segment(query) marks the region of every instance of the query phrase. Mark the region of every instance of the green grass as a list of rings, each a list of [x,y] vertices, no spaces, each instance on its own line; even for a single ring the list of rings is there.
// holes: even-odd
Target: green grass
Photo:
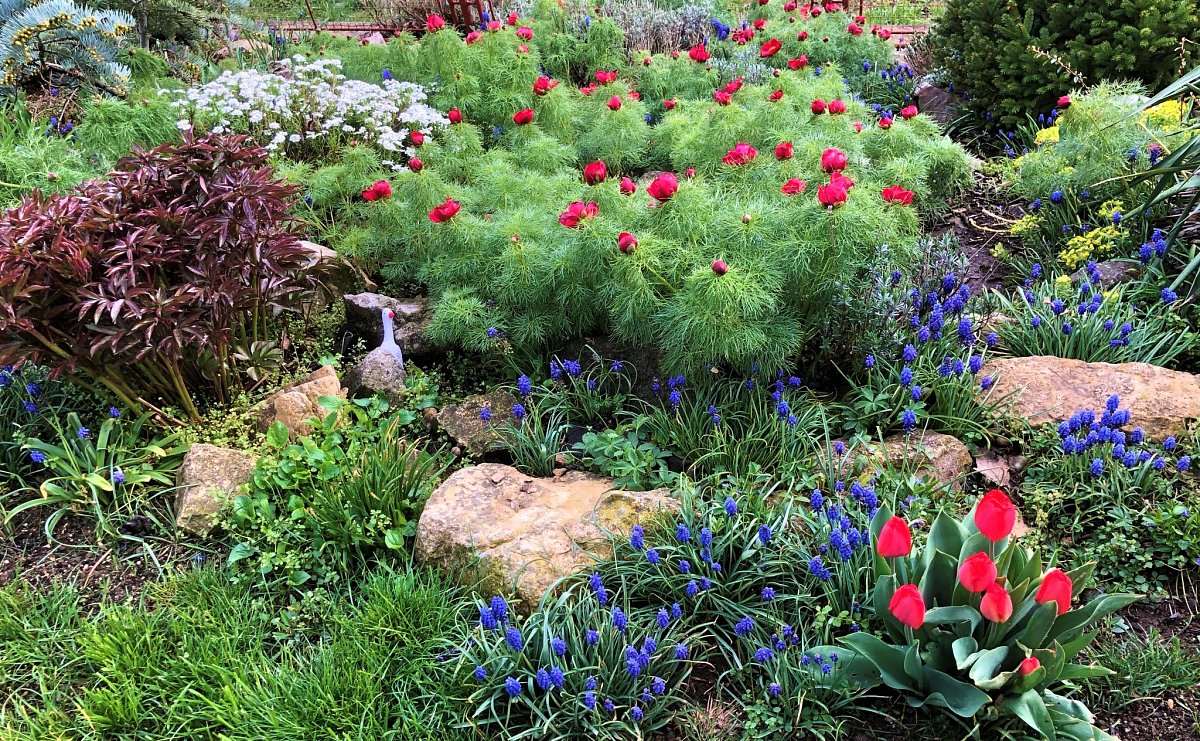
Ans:
[[[451,727],[458,719],[445,701],[437,646],[458,614],[457,596],[441,579],[426,572],[375,572],[359,582],[354,594],[335,597],[325,616],[324,632],[310,642],[275,642],[270,629],[270,614],[245,591],[231,585],[220,572],[203,570],[177,576],[147,592],[146,605],[108,605],[92,616],[82,613],[75,589],[64,585],[40,593],[19,582],[0,591],[0,739],[46,738],[291,740],[298,739],[453,739],[465,735]]]
[[[1103,638],[1091,649],[1093,661],[1114,670],[1114,675],[1089,681],[1085,688],[1089,705],[1094,708],[1101,707],[1114,711],[1137,701],[1158,698],[1177,691],[1193,691],[1200,686],[1200,662],[1195,650],[1184,645],[1178,637],[1164,639],[1156,628],[1145,637],[1131,634]]]

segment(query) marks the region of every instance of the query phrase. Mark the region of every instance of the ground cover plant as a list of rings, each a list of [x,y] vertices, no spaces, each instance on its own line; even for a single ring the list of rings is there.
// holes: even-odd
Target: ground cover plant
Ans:
[[[1191,460],[1199,448],[1195,92],[1190,8],[1151,8],[1138,19],[1152,39],[1106,31],[1128,6],[1090,9],[1087,49],[1054,35],[1082,23],[1080,2],[988,26],[989,39],[946,51],[1009,7],[950,5],[932,35],[946,70],[895,19],[938,19],[942,8],[761,0],[737,6],[655,0],[528,2],[486,8],[464,28],[422,4],[323,2],[301,11],[258,0],[241,7],[185,2],[111,3],[106,11],[46,1],[1,16],[0,195],[0,628],[0,738],[308,739],[707,739],[1195,739],[1200,490]],[[376,38],[307,30],[324,18],[404,20]],[[1026,69],[983,91],[977,79]]]

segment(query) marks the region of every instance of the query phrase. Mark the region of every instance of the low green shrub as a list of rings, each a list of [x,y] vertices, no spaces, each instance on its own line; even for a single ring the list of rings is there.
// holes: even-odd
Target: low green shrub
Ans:
[[[677,475],[668,468],[669,452],[664,451],[642,437],[635,428],[621,425],[617,428],[586,432],[580,441],[571,449],[578,454],[582,465],[612,479],[614,488],[636,491],[642,491],[671,486]]]

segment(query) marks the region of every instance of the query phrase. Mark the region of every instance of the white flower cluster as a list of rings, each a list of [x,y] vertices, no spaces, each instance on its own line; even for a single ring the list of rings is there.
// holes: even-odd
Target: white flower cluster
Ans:
[[[279,74],[252,69],[225,73],[208,84],[172,93],[178,97],[173,104],[185,114],[178,122],[179,128],[216,133],[244,133],[253,135],[267,149],[299,157],[326,152],[351,141],[375,146],[405,163],[416,152],[409,142],[410,132],[419,131],[427,136],[450,122],[439,112],[425,103],[428,93],[418,84],[385,79],[379,85],[344,78],[340,60],[333,58],[311,60],[297,54],[292,60],[285,60]],[[398,170],[404,166],[391,160],[384,160]]]

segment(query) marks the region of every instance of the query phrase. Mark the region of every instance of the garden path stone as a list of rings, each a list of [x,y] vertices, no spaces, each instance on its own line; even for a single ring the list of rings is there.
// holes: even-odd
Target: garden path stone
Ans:
[[[1075,412],[1087,409],[1102,410],[1108,397],[1113,394],[1119,395],[1122,409],[1129,409],[1132,415],[1129,427],[1141,427],[1150,438],[1157,440],[1183,433],[1188,422],[1200,418],[1200,376],[1144,363],[1102,363],[1043,356],[989,360],[982,373],[995,378],[992,399],[1006,399],[1012,402],[1011,413],[1036,426],[1068,420]]]
[[[228,498],[236,492],[240,486],[249,482],[256,463],[256,456],[243,451],[206,444],[194,444],[186,454],[176,476],[176,482],[179,488],[175,499],[175,523],[181,529],[200,536],[207,536],[213,529],[216,516]]]
[[[421,297],[405,299],[399,299],[376,293],[365,292],[344,296],[346,329],[352,335],[365,339],[372,346],[379,341],[383,331],[381,309],[388,308],[394,312],[394,338],[406,356],[422,355],[431,351],[434,346],[426,337],[425,332],[432,318],[427,299]]]
[[[345,398],[346,394],[332,366],[323,366],[298,382],[283,388],[255,407],[259,414],[258,424],[259,430],[266,431],[276,421],[281,422],[292,435],[301,435],[308,431],[307,419],[322,418],[328,413],[319,403],[320,396],[334,396]]]
[[[554,478],[534,478],[504,464],[487,463],[458,470],[434,491],[425,506],[418,525],[415,549],[418,560],[445,568],[469,567],[463,575],[466,580],[482,579],[482,590],[505,593],[515,588],[526,611],[533,609],[555,580],[590,566],[595,558],[612,554],[607,532],[622,538],[636,523],[646,521],[661,512],[677,512],[679,505],[664,488],[641,493],[614,490],[612,480],[576,470]]]
[[[488,393],[467,397],[458,403],[445,406],[437,412],[437,422],[448,435],[461,447],[476,456],[505,448],[505,441],[500,429],[505,423],[513,420],[511,410],[518,400],[510,392],[495,390]],[[491,412],[491,419],[486,422],[479,417],[485,406]]]

